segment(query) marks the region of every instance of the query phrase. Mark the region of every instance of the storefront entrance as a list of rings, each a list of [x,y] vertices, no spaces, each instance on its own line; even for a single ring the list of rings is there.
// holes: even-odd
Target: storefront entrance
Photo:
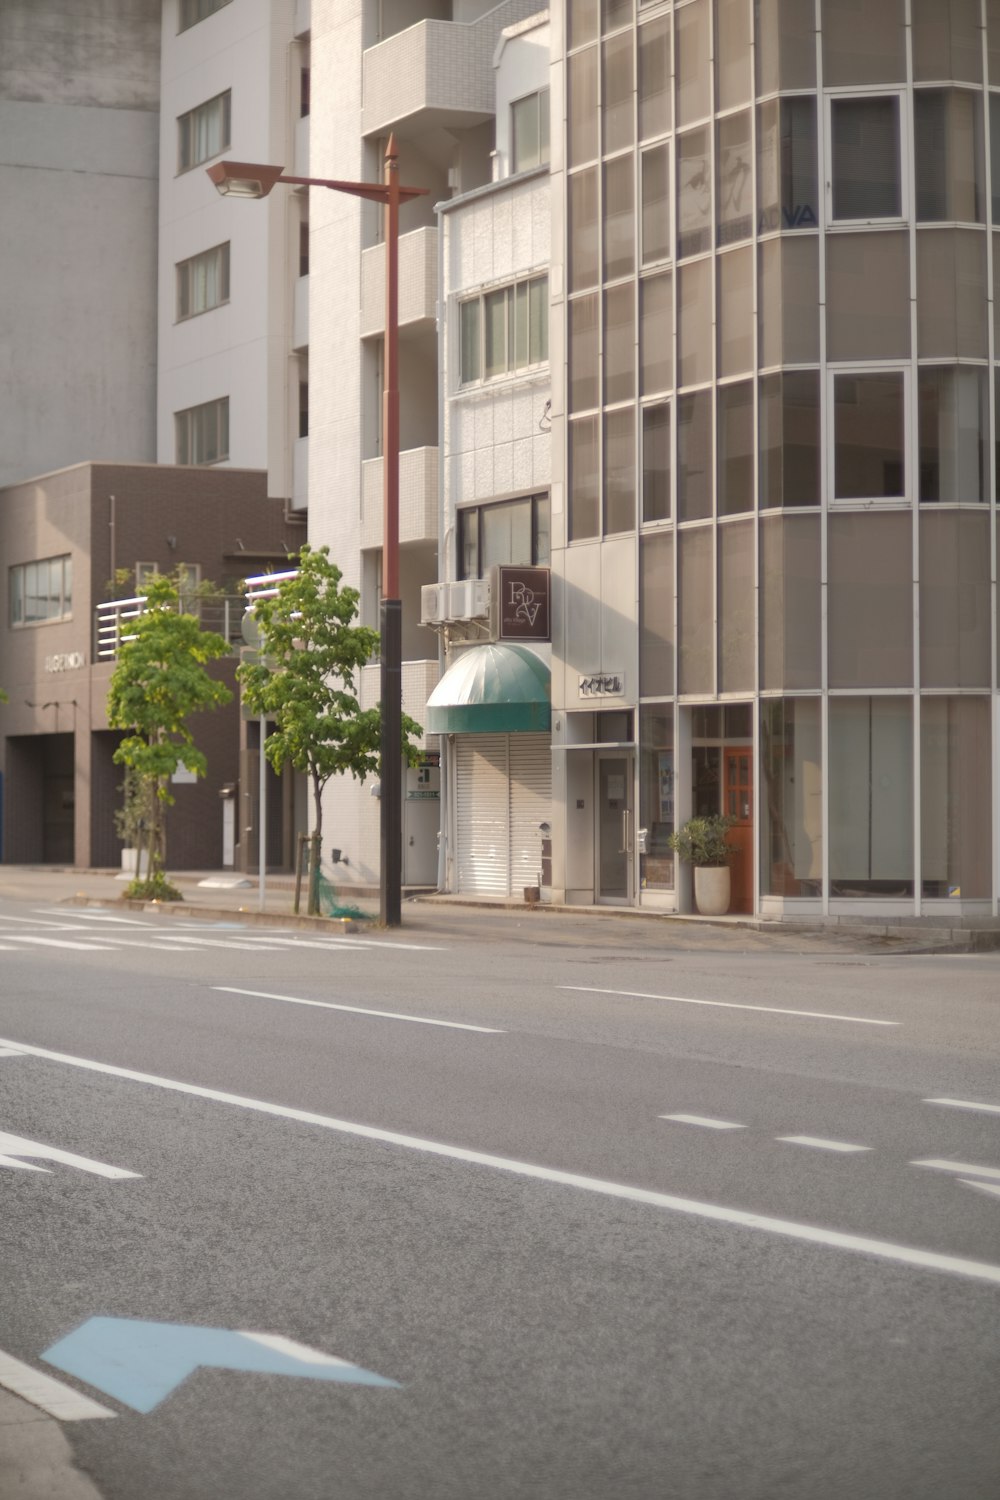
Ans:
[[[597,900],[603,904],[630,904],[633,900],[635,829],[634,802],[634,758],[631,753],[611,752],[598,752],[596,762],[598,812],[597,827]]]
[[[701,706],[692,710],[692,811],[695,816],[727,815],[735,820],[729,832],[728,841],[734,852],[731,864],[731,897],[729,910],[733,913],[751,913],[754,908],[754,814],[752,709],[748,703]]]

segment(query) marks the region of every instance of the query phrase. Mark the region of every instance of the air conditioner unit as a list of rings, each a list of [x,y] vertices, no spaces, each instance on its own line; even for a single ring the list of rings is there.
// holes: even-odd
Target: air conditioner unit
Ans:
[[[421,624],[425,625],[442,623],[448,617],[447,610],[449,585],[445,583],[437,583],[421,586]]]
[[[484,579],[465,579],[447,585],[449,592],[447,618],[454,621],[486,618],[489,613],[489,605],[490,593],[488,581]]]

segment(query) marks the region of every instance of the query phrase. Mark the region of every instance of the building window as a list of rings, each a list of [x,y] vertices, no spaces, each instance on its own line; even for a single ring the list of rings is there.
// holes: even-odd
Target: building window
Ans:
[[[837,500],[900,500],[906,498],[905,451],[905,379],[903,370],[841,373],[833,374],[834,441],[833,448],[833,498]]]
[[[300,380],[299,385],[298,428],[298,434],[301,439],[309,436],[309,386],[307,380]]]
[[[309,220],[302,220],[299,226],[299,276],[303,277],[309,275]]]
[[[227,242],[177,264],[177,319],[182,320],[214,308],[229,301],[230,258],[230,246]]]
[[[512,158],[512,172],[517,173],[534,168],[548,162],[550,157],[549,106],[549,90],[545,88],[513,103],[511,107]]]
[[[176,462],[181,465],[213,464],[229,458],[229,397],[224,397],[175,413],[175,436]]]
[[[10,621],[12,627],[70,618],[72,614],[72,557],[67,555],[56,557],[10,567],[9,574]]]
[[[178,118],[178,171],[185,171],[228,149],[231,143],[231,91],[227,90]]]
[[[232,0],[180,0],[180,18],[179,31],[183,32],[229,4]]]
[[[548,359],[548,276],[544,275],[517,282],[462,302],[460,306],[461,379],[463,385],[482,380],[493,380],[522,369],[542,364]]]
[[[300,118],[309,117],[311,110],[311,68],[303,65],[300,69],[299,110]]]
[[[900,97],[894,94],[839,96],[830,100],[831,216],[836,221],[864,221],[901,218],[905,214],[901,166]]]
[[[981,503],[987,500],[989,489],[987,454],[988,425],[987,408],[988,374],[987,369],[964,365],[941,366],[921,366],[918,372],[919,451],[919,498],[921,502]]]
[[[458,514],[458,577],[463,578],[483,577],[492,565],[548,566],[550,558],[550,507],[548,493],[534,495],[495,504],[461,510]]]

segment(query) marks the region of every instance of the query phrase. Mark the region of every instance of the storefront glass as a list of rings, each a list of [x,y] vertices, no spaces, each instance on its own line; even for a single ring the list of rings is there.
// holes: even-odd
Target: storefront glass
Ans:
[[[674,749],[672,704],[640,708],[640,775],[639,826],[646,831],[645,841],[640,840],[640,886],[643,891],[674,890],[674,857],[666,843],[674,828]]]

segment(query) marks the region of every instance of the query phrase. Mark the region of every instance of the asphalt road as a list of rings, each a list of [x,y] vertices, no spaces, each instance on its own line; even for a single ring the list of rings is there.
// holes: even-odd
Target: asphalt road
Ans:
[[[0,1352],[98,1402],[114,1419],[50,1422],[93,1494],[114,1500],[878,1500],[995,1500],[1000,1490],[1000,957],[895,957],[717,931],[689,941],[653,924],[422,909],[401,933],[339,938],[0,900]],[[200,1367],[185,1376],[178,1339],[194,1365],[234,1363],[231,1330],[277,1336],[372,1371],[392,1386],[308,1377],[333,1368],[292,1353],[296,1374]],[[55,1349],[83,1328],[91,1342],[74,1375]],[[222,1333],[176,1335],[150,1353],[148,1322]],[[274,1345],[236,1343],[272,1359]],[[73,1163],[27,1149],[73,1153]]]

